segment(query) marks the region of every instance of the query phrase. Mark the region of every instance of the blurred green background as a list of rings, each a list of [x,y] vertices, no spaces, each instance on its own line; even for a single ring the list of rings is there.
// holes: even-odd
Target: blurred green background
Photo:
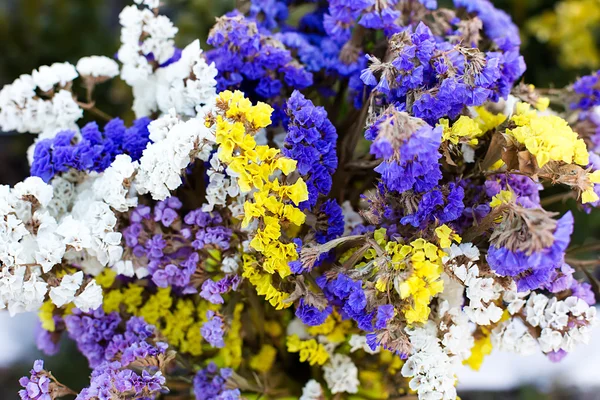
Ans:
[[[62,61],[76,63],[79,58],[88,55],[114,55],[119,47],[118,13],[131,0],[0,0],[0,86],[11,82],[22,73],[30,73],[36,67]],[[600,35],[600,0],[569,0],[560,5],[555,0],[499,0],[494,3],[511,14],[518,25],[522,28],[523,44],[522,52],[528,65],[525,80],[539,87],[560,87],[598,67]],[[216,17],[234,8],[234,0],[163,0],[164,6],[160,11],[169,16],[180,29],[176,44],[182,47],[197,37],[203,42]],[[30,135],[19,135],[0,132],[0,184],[14,184],[29,174],[25,153],[34,138]],[[76,352],[72,343],[65,341],[60,355],[46,358],[47,367],[66,384],[78,390],[86,384],[89,371],[84,358]],[[578,394],[572,390],[564,392],[554,390],[544,394],[531,387],[525,387],[510,392],[498,393],[462,393],[462,399],[550,399],[599,398],[596,394]],[[122,82],[117,81],[100,88],[97,94],[100,108],[111,114],[132,118],[130,110],[131,98],[129,90]],[[0,399],[15,399],[18,388],[17,379],[28,371],[36,354],[32,354],[27,359],[5,370],[0,370]],[[600,213],[585,214],[577,211],[574,243],[581,243],[600,236]],[[555,205],[554,210],[575,209],[575,204]]]

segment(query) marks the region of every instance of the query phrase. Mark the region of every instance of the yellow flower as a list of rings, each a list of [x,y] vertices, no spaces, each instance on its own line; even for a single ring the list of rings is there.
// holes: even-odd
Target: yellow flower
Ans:
[[[463,364],[468,366],[477,372],[480,368],[486,355],[491,354],[493,347],[491,341],[491,336],[488,334],[476,340],[472,349],[471,350],[471,354],[469,358],[463,361]]]
[[[43,329],[50,332],[54,332],[56,328],[55,323],[53,316],[55,308],[57,307],[53,304],[50,299],[41,304],[38,314],[39,320],[40,318],[41,325]]]
[[[316,339],[302,340],[296,335],[287,336],[287,350],[291,353],[300,353],[300,362],[304,362],[308,361],[310,365],[323,365],[329,360],[329,355],[322,343],[317,343]]]
[[[252,357],[250,361],[250,366],[253,370],[264,373],[270,370],[274,363],[277,351],[274,347],[268,344],[264,344],[258,354]]]

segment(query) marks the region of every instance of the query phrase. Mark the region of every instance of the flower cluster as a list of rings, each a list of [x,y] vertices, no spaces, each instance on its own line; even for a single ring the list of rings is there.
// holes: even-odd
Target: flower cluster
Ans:
[[[180,49],[175,46],[177,27],[161,12],[159,0],[137,0],[120,12],[121,44],[115,60],[100,56],[83,57],[75,67],[65,62],[39,68],[0,90],[0,128],[38,135],[29,153],[32,176],[12,187],[0,186],[0,306],[13,314],[29,311],[39,313],[38,345],[46,354],[57,354],[61,337],[73,341],[92,369],[89,385],[78,392],[63,386],[37,360],[30,375],[21,379],[21,399],[46,400],[75,395],[78,400],[114,399],[154,400],[168,394],[183,399],[298,398],[308,400],[364,398],[381,399],[415,395],[422,399],[456,399],[457,367],[479,368],[493,349],[542,354],[557,362],[590,338],[595,322],[595,274],[583,271],[592,282],[578,281],[576,271],[589,269],[593,262],[579,258],[597,250],[597,243],[571,243],[577,209],[590,213],[600,204],[600,115],[597,72],[551,94],[516,82],[524,72],[519,33],[509,17],[486,0],[455,0],[452,10],[435,1],[337,0],[322,1],[252,0],[218,19],[207,37],[211,50],[203,53],[199,39]],[[132,88],[134,121],[108,117],[94,98],[94,86],[119,78]],[[544,206],[563,199],[575,199],[561,215],[544,210]],[[77,125],[82,116],[104,119]]]

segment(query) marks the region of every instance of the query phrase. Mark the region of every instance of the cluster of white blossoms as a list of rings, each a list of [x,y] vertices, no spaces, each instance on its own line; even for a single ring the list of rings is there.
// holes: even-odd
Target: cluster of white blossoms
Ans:
[[[170,191],[177,189],[182,184],[182,174],[189,164],[194,160],[208,161],[213,149],[216,144],[214,132],[207,128],[202,120],[196,118],[192,118],[186,121],[179,119],[173,109],[172,112],[154,121],[149,125],[150,137],[151,142],[144,151],[140,161],[134,184],[139,194],[151,193],[153,199],[162,200],[170,196]]]
[[[89,224],[70,215],[56,215],[49,207],[53,198],[53,187],[45,183],[38,177],[31,177],[18,184],[12,189],[7,186],[0,186],[0,261],[0,308],[7,308],[12,315],[20,312],[37,310],[50,290],[50,298],[61,305],[76,301],[79,308],[87,310],[96,308],[101,304],[102,298],[101,292],[93,280],[88,282],[81,293],[76,294],[83,286],[83,272],[79,271],[75,279],[66,274],[61,279],[54,273],[53,268],[65,259],[91,260],[90,254],[102,256],[101,249],[106,244],[96,235],[98,227],[94,227],[95,220],[87,220]],[[116,245],[120,249],[120,233],[113,232]],[[113,259],[121,257],[118,249]],[[86,263],[79,264],[83,269]],[[95,263],[101,264],[97,257]]]
[[[218,72],[213,64],[208,65],[205,60],[198,40],[191,43],[178,54],[173,40],[178,30],[167,17],[155,13],[148,8],[132,5],[125,8],[120,15],[122,44],[118,53],[118,58],[123,64],[120,77],[132,87],[134,98],[133,110],[138,117],[147,116],[157,111],[162,115],[174,108],[179,115],[190,117],[200,114],[212,107],[216,94],[216,77]],[[153,1],[137,2],[151,8],[158,5]]]
[[[596,308],[588,305],[583,299],[572,296],[560,301],[556,297],[549,298],[540,293],[532,293],[528,299],[524,311],[526,321],[529,325],[542,330],[537,340],[541,350],[545,353],[563,351],[571,352],[575,346],[582,344],[588,344],[590,339],[592,326],[596,324]]]
[[[119,75],[120,71],[118,63],[112,59],[105,56],[90,56],[81,58],[77,63],[76,66],[77,71],[81,77],[88,77],[93,78],[96,80],[104,80],[113,78]]]
[[[443,261],[449,270],[459,279],[466,289],[466,296],[470,302],[462,308],[464,312],[470,320],[478,325],[488,325],[497,322],[501,319],[503,311],[496,303],[501,297],[502,293],[507,290],[498,282],[494,273],[488,268],[488,273],[482,273],[479,267],[476,263],[479,259],[480,254],[478,249],[470,243],[465,243],[458,246],[454,244],[447,251],[448,256],[444,257]]]
[[[335,353],[331,356],[327,364],[323,365],[323,376],[332,394],[341,393],[357,393],[360,383],[358,379],[358,370],[350,357],[344,354]]]
[[[320,384],[316,380],[312,379],[307,382],[303,388],[302,394],[299,400],[324,400],[324,395],[323,390]]]
[[[459,358],[449,355],[444,349],[438,335],[438,328],[434,322],[430,320],[421,326],[407,327],[406,330],[413,348],[413,353],[405,362],[401,370],[401,374],[406,377],[412,378],[409,383],[409,387],[418,393],[420,399],[456,399],[456,394],[455,381],[456,383],[455,371]]]
[[[57,63],[50,66],[43,66],[33,71],[31,75],[23,74],[11,84],[4,86],[0,92],[0,128],[5,131],[10,131],[14,130],[23,133],[27,132],[38,134],[42,137],[51,137],[61,130],[70,129],[77,129],[76,122],[83,116],[83,110],[79,107],[70,90],[73,80],[78,77],[75,67],[67,63]]]

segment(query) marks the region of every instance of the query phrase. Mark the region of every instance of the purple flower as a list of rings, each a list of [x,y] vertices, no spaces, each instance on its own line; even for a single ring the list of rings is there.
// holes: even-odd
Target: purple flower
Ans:
[[[295,313],[296,317],[302,320],[303,323],[309,326],[317,326],[323,324],[332,311],[331,305],[327,307],[321,311],[317,307],[310,305],[306,304],[304,298],[301,298],[298,306]]]
[[[41,359],[34,362],[33,368],[30,372],[30,377],[22,377],[19,381],[20,385],[25,389],[19,390],[19,395],[22,400],[52,400],[51,393],[51,381],[44,370],[44,363]]]
[[[223,337],[224,335],[223,325],[223,321],[221,317],[217,315],[214,311],[207,311],[207,314],[206,314],[208,321],[204,323],[201,329],[201,333],[204,338],[211,346],[219,348],[223,348],[225,345]]]

